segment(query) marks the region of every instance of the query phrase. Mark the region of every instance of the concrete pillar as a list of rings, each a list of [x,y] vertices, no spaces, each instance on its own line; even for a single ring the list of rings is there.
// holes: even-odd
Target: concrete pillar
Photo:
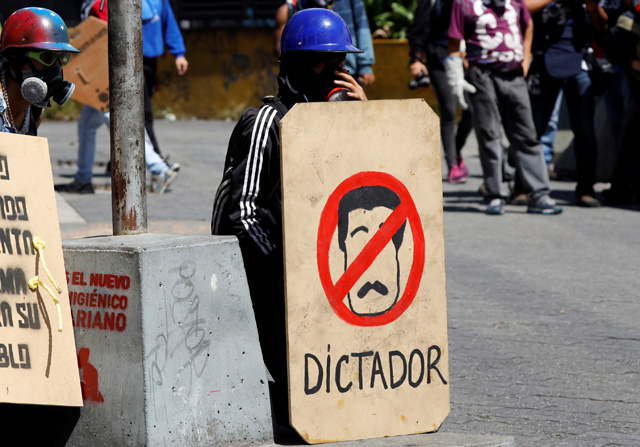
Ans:
[[[81,447],[178,446],[209,446],[231,443],[243,445],[270,442],[273,437],[266,371],[262,360],[255,321],[238,243],[234,237],[217,237],[144,234],[144,235],[90,238],[63,242],[63,246],[85,405],[68,445]]]

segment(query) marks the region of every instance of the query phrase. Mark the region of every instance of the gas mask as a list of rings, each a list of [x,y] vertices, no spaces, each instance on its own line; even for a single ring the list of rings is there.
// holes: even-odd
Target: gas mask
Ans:
[[[72,95],[75,89],[75,85],[68,81],[64,80],[62,68],[53,66],[40,70],[36,69],[29,60],[32,70],[22,71],[21,94],[29,102],[39,107],[43,108],[49,105],[49,100],[52,99],[59,105],[64,105]]]

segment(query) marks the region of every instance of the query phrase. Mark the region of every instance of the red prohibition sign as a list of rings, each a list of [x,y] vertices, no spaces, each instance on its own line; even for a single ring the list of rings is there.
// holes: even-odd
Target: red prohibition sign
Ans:
[[[359,326],[382,326],[394,321],[410,306],[418,291],[424,267],[425,257],[425,240],[420,218],[412,198],[404,184],[390,174],[379,172],[361,172],[344,180],[329,197],[320,217],[317,244],[317,258],[319,274],[324,291],[333,310],[344,322]],[[396,193],[400,199],[400,203],[373,236],[335,284],[332,280],[329,265],[329,252],[333,236],[338,224],[338,206],[343,196],[351,191],[366,186],[383,186]],[[372,264],[375,259],[390,241],[394,234],[406,220],[408,220],[413,238],[413,260],[407,283],[402,296],[391,309],[381,315],[371,316],[355,315],[343,302],[347,294],[358,280]]]

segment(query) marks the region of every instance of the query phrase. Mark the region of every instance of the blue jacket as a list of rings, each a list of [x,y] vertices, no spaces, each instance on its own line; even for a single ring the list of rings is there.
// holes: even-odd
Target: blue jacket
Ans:
[[[335,0],[334,4],[333,11],[340,15],[349,27],[354,45],[363,51],[363,53],[350,53],[346,55],[345,67],[355,79],[359,75],[373,73],[372,65],[375,64],[375,59],[371,33],[364,5],[362,0]],[[296,7],[297,10],[304,9],[304,1],[298,0]]]
[[[186,51],[182,36],[176,20],[170,5],[169,0],[142,0],[143,46],[143,56],[149,58],[156,58],[164,55],[165,45],[171,54],[176,58],[184,55]]]

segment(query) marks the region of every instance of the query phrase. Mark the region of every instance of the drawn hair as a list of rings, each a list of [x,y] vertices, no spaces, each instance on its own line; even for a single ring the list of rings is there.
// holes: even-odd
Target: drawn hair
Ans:
[[[388,188],[383,186],[376,185],[374,186],[364,186],[350,191],[343,196],[339,203],[338,210],[338,240],[340,249],[346,253],[345,241],[348,233],[349,218],[348,216],[351,211],[358,209],[370,210],[382,206],[394,211],[400,205],[401,201],[397,193]],[[406,224],[406,220],[391,238],[397,251],[402,243]]]

